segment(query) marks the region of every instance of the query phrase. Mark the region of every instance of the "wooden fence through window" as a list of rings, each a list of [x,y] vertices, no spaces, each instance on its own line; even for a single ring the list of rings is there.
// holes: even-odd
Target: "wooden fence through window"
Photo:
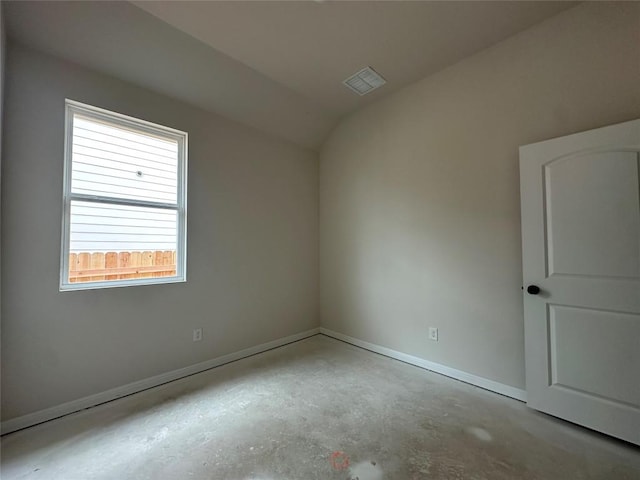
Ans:
[[[87,252],[71,253],[69,259],[69,282],[73,283],[80,282],[128,279],[176,276],[176,251],[135,251],[133,252],[121,252],[93,253]]]

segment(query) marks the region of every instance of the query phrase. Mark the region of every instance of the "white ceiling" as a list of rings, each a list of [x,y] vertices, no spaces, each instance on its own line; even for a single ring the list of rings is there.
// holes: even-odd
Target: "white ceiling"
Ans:
[[[522,1],[323,1],[133,1],[136,5],[181,30],[309,98],[329,111],[344,114],[456,62],[574,5],[568,2]],[[366,66],[371,66],[389,82],[385,87],[367,97],[358,97],[341,85],[342,80]]]
[[[121,2],[3,2],[9,39],[62,57],[220,114],[310,148],[317,148],[341,116],[500,41],[572,6],[575,2],[516,1],[512,2],[348,1],[236,1],[198,2],[185,1]],[[342,85],[341,81],[367,65],[372,66],[387,79],[387,85],[361,98]]]

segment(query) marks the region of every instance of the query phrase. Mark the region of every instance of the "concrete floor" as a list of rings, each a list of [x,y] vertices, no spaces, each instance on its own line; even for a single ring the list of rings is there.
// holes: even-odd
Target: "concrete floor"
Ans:
[[[530,410],[521,403],[320,335],[308,339],[6,436],[2,438],[2,479],[83,479],[230,479],[415,480],[419,479],[476,480],[552,479],[557,480],[592,479],[640,479],[640,449]]]

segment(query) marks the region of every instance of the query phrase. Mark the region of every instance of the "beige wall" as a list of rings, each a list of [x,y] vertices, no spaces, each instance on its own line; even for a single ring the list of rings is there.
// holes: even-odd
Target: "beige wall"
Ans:
[[[2,164],[2,156],[3,152],[2,147],[2,133],[4,126],[4,119],[3,115],[4,105],[5,66],[6,46],[6,37],[4,21],[4,6],[2,2],[0,2],[0,252],[1,250],[1,209],[1,186]],[[1,288],[1,274],[0,277],[0,313],[1,311],[1,299],[2,295]],[[1,270],[1,254],[0,256],[0,272]],[[1,337],[1,324],[0,326],[0,339]],[[0,389],[0,397],[1,395],[1,387]]]
[[[318,229],[318,163],[314,154],[256,131],[129,84],[14,45],[8,54],[2,172],[2,416],[5,420],[318,326],[318,234],[321,247],[321,322],[327,328],[517,387],[524,387],[523,335],[517,146],[640,116],[639,4],[584,4],[461,62],[345,119],[322,147],[320,169],[320,233]],[[190,132],[189,184],[188,283],[62,293],[58,291],[64,102],[65,96]],[[193,344],[190,334],[195,327],[204,327],[204,341]],[[440,328],[439,343],[427,341],[427,326]]]
[[[346,118],[334,131],[321,151],[320,171],[321,326],[518,388],[524,388],[523,325],[519,199],[518,146],[533,142],[640,117],[640,3],[591,3],[580,5],[445,70]],[[439,327],[440,341],[436,343],[427,340],[428,326]]]
[[[115,79],[10,44],[7,67],[5,145],[2,184],[2,419],[9,419],[295,333],[317,327],[318,156],[293,145]],[[64,98],[70,98],[189,132],[189,160],[188,283],[59,293],[58,289],[62,193]],[[204,327],[204,341],[192,343],[192,328]]]
[[[3,112],[4,102],[5,67],[6,43],[6,38],[4,20],[4,12],[3,14],[4,7],[2,3],[0,3],[0,251],[1,249],[1,183],[2,161],[2,134],[4,122]],[[0,313],[1,311],[1,275],[0,277]],[[0,328],[0,337],[1,335],[1,326]],[[1,255],[0,257],[0,265],[1,263]]]

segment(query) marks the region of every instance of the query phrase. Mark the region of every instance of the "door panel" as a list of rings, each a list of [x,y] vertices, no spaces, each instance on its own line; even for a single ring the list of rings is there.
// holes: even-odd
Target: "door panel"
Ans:
[[[525,146],[520,149],[521,195],[524,286],[534,284],[540,287],[539,295],[524,294],[527,403],[533,408],[640,445],[640,169],[639,165],[640,135],[639,120]]]
[[[637,152],[601,152],[593,154],[576,155],[556,160],[545,165],[545,193],[548,260],[549,275],[558,274],[623,277],[640,277],[640,216],[638,158]]]
[[[628,367],[639,364],[640,352],[640,315],[554,305],[549,305],[549,314],[551,386],[561,386],[583,392],[588,392],[611,400],[626,403],[640,409],[640,384],[637,371]],[[615,369],[616,375],[610,375],[611,369]]]

